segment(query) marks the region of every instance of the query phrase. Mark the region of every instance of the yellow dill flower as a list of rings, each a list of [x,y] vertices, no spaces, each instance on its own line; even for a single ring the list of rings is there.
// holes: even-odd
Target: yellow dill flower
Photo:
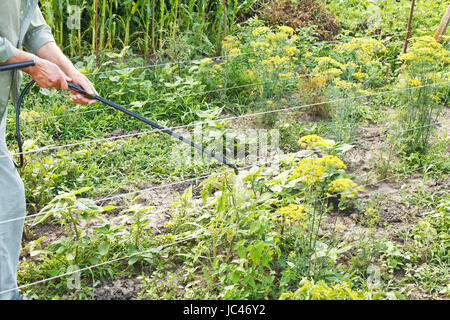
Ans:
[[[342,44],[337,47],[337,51],[341,53],[346,54],[356,53],[356,58],[360,61],[364,63],[370,63],[373,57],[376,57],[376,54],[386,52],[386,47],[379,41],[375,39],[359,38],[353,38],[350,42]]]
[[[411,38],[412,45],[411,46],[408,53],[399,55],[399,58],[406,61],[409,66],[414,67],[416,63],[422,64],[424,62],[429,62],[433,64],[440,65],[450,62],[450,52],[446,49],[437,41],[433,37],[427,36],[423,36],[421,37],[415,37]],[[433,69],[428,66],[426,69],[431,71]]]
[[[327,168],[340,169],[345,169],[347,168],[345,164],[338,157],[330,155],[326,155],[321,158],[305,158],[300,160],[297,164],[293,171],[293,178],[297,178],[302,177],[301,181],[307,184],[313,184],[317,182],[323,181]]]
[[[20,115],[20,118],[23,119],[27,121],[31,121],[35,119],[43,117],[43,114],[35,111],[33,110],[29,110],[31,111],[22,111]]]
[[[279,31],[282,33],[286,34],[293,35],[294,31],[294,29],[288,26],[278,26]]]
[[[224,38],[222,42],[222,46],[224,50],[229,50],[233,48],[233,47],[237,47],[240,43],[240,42],[237,37],[229,35]]]
[[[286,57],[280,57],[277,55],[278,56],[270,57],[262,61],[261,64],[264,65],[270,65],[276,68],[284,64],[290,60]]]
[[[335,226],[339,229],[344,230],[346,229],[346,226],[340,223],[339,223]]]
[[[342,198],[354,198],[356,194],[357,193],[362,190],[362,187],[358,187],[356,183],[349,179],[345,178],[340,178],[333,181],[328,185],[328,189],[329,193],[326,195],[335,194],[340,194]]]
[[[267,27],[263,26],[264,27],[259,27],[255,28],[252,32],[252,35],[257,36],[262,35],[260,34],[265,34],[271,30]]]
[[[269,47],[270,47],[270,44],[268,42],[264,41],[252,41],[251,40],[250,45],[254,51],[260,51],[264,50]]]
[[[287,46],[289,47],[285,47],[284,50],[288,56],[293,56],[298,52],[300,51],[295,47],[291,46]]]
[[[317,135],[313,134],[311,135],[307,135],[300,138],[298,142],[298,145],[302,148],[310,149],[316,147],[326,147],[330,145],[321,137]]]
[[[287,34],[283,32],[279,32],[277,33],[269,33],[266,35],[266,39],[270,42],[272,43],[277,42],[280,40],[282,40],[286,39],[287,35]]]
[[[205,58],[201,60],[200,65],[201,66],[203,67],[213,63],[212,59],[210,58]]]
[[[341,70],[337,68],[331,68],[327,70],[323,73],[332,77],[335,77],[341,75],[343,73],[342,70]]]
[[[223,71],[223,67],[222,66],[218,64],[214,64],[212,67],[213,69],[219,72]]]
[[[317,182],[322,181],[326,170],[326,167],[322,163],[320,159],[316,158],[306,158],[301,160],[300,160],[296,167],[294,168],[293,173],[294,177],[302,177],[302,182],[309,184],[313,184]]]
[[[311,81],[312,83],[313,84],[319,87],[325,86],[328,80],[320,75],[316,75],[318,76],[314,76]]]
[[[366,76],[366,74],[362,72],[355,72],[354,74],[353,72],[353,77],[360,81],[364,79]]]
[[[229,54],[230,58],[231,56],[235,56],[240,55],[241,52],[239,48],[232,48],[229,52]]]
[[[430,98],[434,100],[435,102],[439,103],[441,99],[437,96],[433,94],[430,94]]]
[[[398,57],[402,60],[409,61],[409,60],[413,60],[415,57],[413,53],[409,52],[407,53],[398,55],[400,56]]]
[[[337,87],[341,89],[348,90],[349,90],[356,86],[351,82],[344,80],[338,79],[340,78],[335,78],[334,80],[333,78],[333,82],[336,86]]]
[[[229,35],[227,36],[225,36],[223,41],[232,42],[236,41],[237,38],[235,36]]]
[[[315,59],[318,64],[319,67],[325,67],[332,66],[340,68],[342,68],[343,64],[329,57],[320,57]]]
[[[373,93],[367,90],[359,89],[357,91],[358,94],[363,95],[370,95]]]
[[[286,224],[298,224],[302,221],[306,219],[305,209],[303,205],[289,204],[289,205],[281,208],[276,211],[280,214],[281,221],[282,221]]]
[[[352,69],[354,70],[358,68],[358,65],[355,63],[351,61],[347,63],[342,65],[341,68],[343,70],[348,69]]]
[[[289,72],[285,73],[280,73],[279,76],[281,78],[290,78],[294,76],[294,73],[292,72]]]
[[[338,158],[338,157],[331,155],[325,155],[320,159],[325,166],[328,166],[333,167],[337,169],[345,169],[347,168],[343,161]]]
[[[408,80],[408,84],[411,86],[420,86],[422,85],[421,81],[414,79],[410,79],[412,80]]]

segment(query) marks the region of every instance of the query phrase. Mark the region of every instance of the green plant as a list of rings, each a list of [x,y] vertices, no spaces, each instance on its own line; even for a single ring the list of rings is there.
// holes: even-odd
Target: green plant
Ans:
[[[96,206],[94,201],[76,197],[76,195],[89,191],[91,188],[84,188],[82,189],[58,195],[43,208],[33,222],[32,226],[42,223],[50,217],[56,218],[58,222],[64,225],[68,238],[64,237],[57,241],[59,245],[57,250],[60,254],[62,253],[71,264],[77,264],[79,258],[78,254],[80,245],[87,245],[83,240],[86,231],[83,227],[81,223],[85,224],[94,218],[98,218],[97,213],[115,208],[110,206],[104,207]],[[104,242],[99,247],[97,252],[101,255],[105,255],[109,246],[109,242]]]
[[[329,286],[323,281],[320,281],[316,283],[307,279],[302,279],[299,284],[299,288],[294,292],[289,292],[283,293],[280,297],[281,300],[368,300],[368,293],[361,290],[356,291],[352,289],[352,285],[348,282],[340,283]],[[378,299],[382,296],[379,294],[372,296],[372,299]]]
[[[405,61],[401,74],[402,86],[411,87],[418,87],[414,90],[407,90],[403,96],[403,107],[398,119],[401,132],[398,136],[398,143],[396,146],[399,152],[408,156],[414,153],[420,153],[424,154],[428,151],[430,143],[430,136],[434,129],[433,123],[436,122],[439,108],[440,98],[446,90],[443,88],[429,86],[436,83],[446,80],[443,71],[450,62],[450,51],[447,50],[433,38],[424,36],[411,39],[412,43],[408,53],[400,55],[400,58]]]
[[[203,39],[207,42],[216,43],[217,52],[220,53],[220,43],[226,33],[232,31],[239,13],[247,10],[256,0],[246,0],[232,1],[214,0],[210,2],[190,0],[139,0],[135,1],[99,0],[74,0],[70,1],[56,0],[41,0],[41,7],[45,18],[52,29],[58,44],[72,56],[88,53],[94,53],[98,56],[104,48],[122,48],[135,43],[147,58],[150,53],[155,53],[163,48],[166,41],[170,39],[175,40],[181,32],[191,32],[197,35],[197,39]],[[76,28],[66,25],[66,21],[74,17],[74,8],[81,11]]]

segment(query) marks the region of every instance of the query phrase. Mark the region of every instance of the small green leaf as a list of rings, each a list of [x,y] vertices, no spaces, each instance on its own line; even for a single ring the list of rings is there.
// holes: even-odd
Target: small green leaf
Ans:
[[[99,245],[98,249],[98,253],[103,256],[104,254],[105,256],[108,252],[110,247],[110,243],[108,241],[104,241]]]

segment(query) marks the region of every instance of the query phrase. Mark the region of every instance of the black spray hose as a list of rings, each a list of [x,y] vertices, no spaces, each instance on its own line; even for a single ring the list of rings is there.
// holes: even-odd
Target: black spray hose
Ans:
[[[19,124],[20,116],[21,106],[25,95],[34,84],[36,82],[33,80],[28,83],[27,83],[25,87],[22,91],[17,102],[16,109],[16,138],[18,145],[19,151],[19,155],[20,159],[19,164],[15,163],[15,167],[19,169],[23,167],[24,160],[23,159],[23,154],[21,137],[20,132],[20,122]]]
[[[34,61],[26,61],[24,62],[15,63],[0,65],[0,72],[3,71],[9,71],[21,68],[24,68],[36,65]]]
[[[69,89],[80,93],[90,99],[94,99],[99,101],[122,112],[135,118],[155,128],[180,140],[185,143],[190,145],[211,157],[216,159],[226,165],[234,169],[235,173],[238,174],[238,170],[236,166],[228,161],[227,159],[221,156],[216,154],[209,150],[195,143],[191,140],[184,137],[166,127],[161,125],[129,110],[124,107],[102,97],[95,94],[93,95],[88,94],[83,88],[77,85],[67,81]]]
[[[236,166],[223,157],[214,153],[211,151],[176,133],[168,128],[146,118],[129,110],[124,107],[95,94],[96,95],[89,95],[82,87],[67,81],[69,89],[85,95],[87,98],[97,100],[120,111],[137,119],[167,134],[168,134],[197,149],[211,157],[234,169],[235,173],[238,174],[238,170]],[[19,165],[15,164],[17,168],[23,167],[23,159],[22,144],[20,136],[19,116],[22,102],[25,95],[34,84],[34,80],[27,83],[27,84],[21,93],[18,100],[16,108],[16,132],[19,149],[20,160]],[[22,68],[34,65],[34,61],[28,61],[28,62],[11,65],[6,65],[0,66],[0,71]]]

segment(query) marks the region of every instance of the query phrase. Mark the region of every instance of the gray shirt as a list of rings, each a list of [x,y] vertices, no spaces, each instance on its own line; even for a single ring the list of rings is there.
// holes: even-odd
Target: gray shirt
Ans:
[[[48,42],[54,41],[50,28],[46,23],[38,6],[38,0],[0,0],[0,64],[11,58],[14,53],[15,48],[24,48],[27,52],[35,53],[41,47]],[[10,95],[14,103],[17,101],[21,78],[21,71],[7,71],[0,73],[0,145],[4,142],[4,128],[3,126],[7,102]]]
[[[19,296],[16,277],[25,212],[25,199],[24,186],[7,150],[5,138],[6,126],[6,108],[10,92],[14,104],[17,100],[21,79],[21,71],[0,72],[0,221],[12,221],[0,224],[0,292],[7,291],[0,295],[0,299],[17,299]],[[37,4],[39,0],[0,0],[0,63],[4,63],[12,57],[16,48],[23,48],[34,54],[43,44],[54,40],[49,27],[45,22]]]

